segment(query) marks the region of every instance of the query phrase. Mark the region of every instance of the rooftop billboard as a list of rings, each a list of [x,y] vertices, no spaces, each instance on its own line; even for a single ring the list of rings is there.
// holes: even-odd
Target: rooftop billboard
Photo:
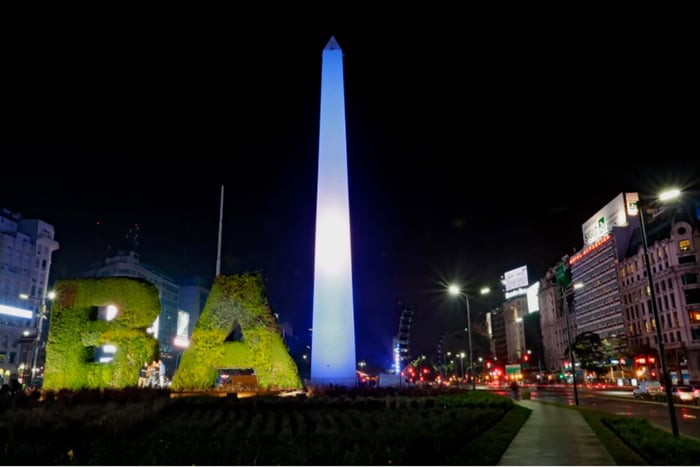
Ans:
[[[583,240],[584,248],[593,244],[606,235],[612,232],[613,227],[620,227],[628,225],[628,216],[633,216],[637,214],[637,210],[636,204],[638,200],[638,193],[620,193],[584,223],[582,225]]]
[[[522,266],[515,269],[505,272],[504,276],[505,288],[506,292],[528,286],[528,277],[527,266]]]

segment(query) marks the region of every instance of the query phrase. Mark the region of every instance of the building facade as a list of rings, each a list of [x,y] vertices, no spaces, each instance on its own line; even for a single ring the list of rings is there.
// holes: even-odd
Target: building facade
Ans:
[[[628,254],[618,265],[617,274],[619,279],[623,310],[622,315],[629,345],[633,353],[639,355],[658,353],[656,326],[660,326],[665,349],[666,363],[672,384],[696,384],[700,382],[700,264],[697,259],[700,248],[700,234],[698,230],[697,215],[684,215],[682,210],[669,209],[647,221],[648,249],[658,315],[660,323],[656,323],[653,317],[652,304],[640,228]],[[641,379],[651,379],[651,374],[634,375]],[[657,366],[656,373],[661,374]]]
[[[607,234],[607,235],[580,251],[571,256],[568,260],[573,283],[581,285],[574,292],[576,335],[588,332],[593,332],[610,344],[612,353],[621,357],[626,351],[625,327],[622,312],[622,303],[616,267],[618,261],[617,248],[618,243],[624,242],[625,235]]]
[[[593,332],[608,344],[608,360],[602,363],[609,366],[614,379],[660,379],[657,340],[639,218],[629,204],[619,202],[629,199],[621,195],[614,199],[618,215],[625,209],[625,219],[620,218],[606,230],[599,230],[597,236],[592,226],[596,218],[598,226],[607,224],[599,212],[584,227],[584,247],[570,257],[564,257],[571,270],[572,285],[565,290],[570,313],[569,320],[572,341],[583,332]],[[700,380],[700,264],[698,258],[700,235],[698,228],[700,213],[692,200],[657,212],[645,219],[651,270],[665,350],[665,357],[672,384],[697,384]],[[549,371],[562,371],[568,364],[566,353],[568,342],[561,295],[553,267],[540,282],[539,296],[545,365]],[[653,357],[656,364],[639,368],[630,366],[636,357]],[[608,204],[606,216],[612,212]]]
[[[543,359],[545,370],[553,373],[561,370],[568,346],[568,342],[564,309],[561,297],[561,292],[557,284],[554,268],[550,269],[540,281],[539,297],[540,313],[540,323],[543,347]],[[570,325],[576,321],[569,319]]]
[[[0,213],[0,360],[1,380],[7,383],[13,374],[18,374],[19,378],[24,380],[41,373],[44,360],[45,333],[47,328],[43,322],[46,310],[46,303],[49,286],[49,278],[53,252],[59,249],[59,244],[54,238],[54,227],[44,221],[37,219],[23,219],[21,214],[4,209]]]
[[[503,305],[503,322],[504,326],[507,350],[507,363],[518,362],[526,354],[527,348],[525,337],[525,332],[523,319],[528,312],[527,299],[526,295],[520,295],[506,300]]]

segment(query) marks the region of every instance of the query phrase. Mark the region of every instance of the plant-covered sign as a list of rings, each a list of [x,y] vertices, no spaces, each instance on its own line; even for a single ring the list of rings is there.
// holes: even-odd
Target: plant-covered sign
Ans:
[[[183,353],[179,368],[172,381],[171,389],[209,389],[214,387],[219,368],[237,368],[254,369],[259,387],[273,389],[300,389],[302,385],[295,362],[291,357],[284,342],[279,325],[269,306],[264,290],[262,278],[259,273],[246,273],[237,275],[217,275],[205,306],[194,329],[189,348]]]
[[[52,307],[49,327],[43,387],[47,389],[119,388],[137,385],[139,369],[146,361],[153,361],[158,355],[158,341],[146,331],[153,323],[160,312],[159,294],[155,285],[143,279],[122,277],[107,277],[64,280],[58,281],[55,288],[57,294]]]

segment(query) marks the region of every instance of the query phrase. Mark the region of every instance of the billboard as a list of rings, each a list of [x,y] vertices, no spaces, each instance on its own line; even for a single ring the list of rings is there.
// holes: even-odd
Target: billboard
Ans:
[[[583,240],[584,248],[591,245],[606,235],[612,232],[613,227],[620,227],[628,225],[628,216],[633,216],[637,214],[636,205],[638,198],[638,193],[620,193],[584,223],[582,225]]]
[[[531,313],[539,311],[539,293],[540,283],[536,282],[527,288],[527,297],[528,313]]]
[[[515,269],[508,271],[504,274],[505,290],[506,292],[528,286],[528,279],[527,266],[522,266]]]

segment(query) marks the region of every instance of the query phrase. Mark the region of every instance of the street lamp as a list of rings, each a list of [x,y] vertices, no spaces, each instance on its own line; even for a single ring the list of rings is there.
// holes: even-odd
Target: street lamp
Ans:
[[[565,319],[567,332],[567,340],[569,351],[570,362],[572,374],[572,380],[575,402],[576,406],[579,406],[579,400],[577,386],[576,370],[573,349],[573,345],[571,337],[569,321],[569,316],[568,301],[562,284],[560,284],[562,288],[563,306],[563,311],[565,315]],[[582,283],[578,282],[573,284],[573,289],[579,289],[583,287]]]
[[[461,378],[464,378],[465,374],[464,369],[464,361],[465,353],[463,352],[462,351],[459,355],[459,356],[461,360]]]
[[[44,320],[47,319],[47,307],[46,302],[55,298],[55,291],[50,291],[41,301],[37,326],[37,334],[33,352],[32,365],[30,372],[30,385],[33,385],[37,369],[37,362],[40,346],[42,342],[43,324]]]
[[[468,344],[469,358],[469,364],[470,362],[469,370],[472,380],[472,389],[476,390],[476,383],[473,372],[474,365],[473,362],[472,339],[472,330],[470,314],[470,305],[469,296],[466,292],[462,292],[458,286],[454,285],[450,285],[448,288],[448,292],[453,295],[464,295],[466,303],[467,323]],[[483,287],[480,291],[481,295],[489,293],[490,289],[487,287]]]
[[[642,235],[646,270],[651,301],[651,308],[655,326],[659,358],[663,375],[665,390],[673,436],[678,439],[679,433],[671,387],[670,380],[666,365],[665,348],[663,338],[661,331],[661,324],[658,312],[648,249],[648,242],[643,214],[644,207],[638,200],[637,207]],[[679,190],[675,189],[660,193],[659,200],[664,201],[678,197],[681,194]]]

